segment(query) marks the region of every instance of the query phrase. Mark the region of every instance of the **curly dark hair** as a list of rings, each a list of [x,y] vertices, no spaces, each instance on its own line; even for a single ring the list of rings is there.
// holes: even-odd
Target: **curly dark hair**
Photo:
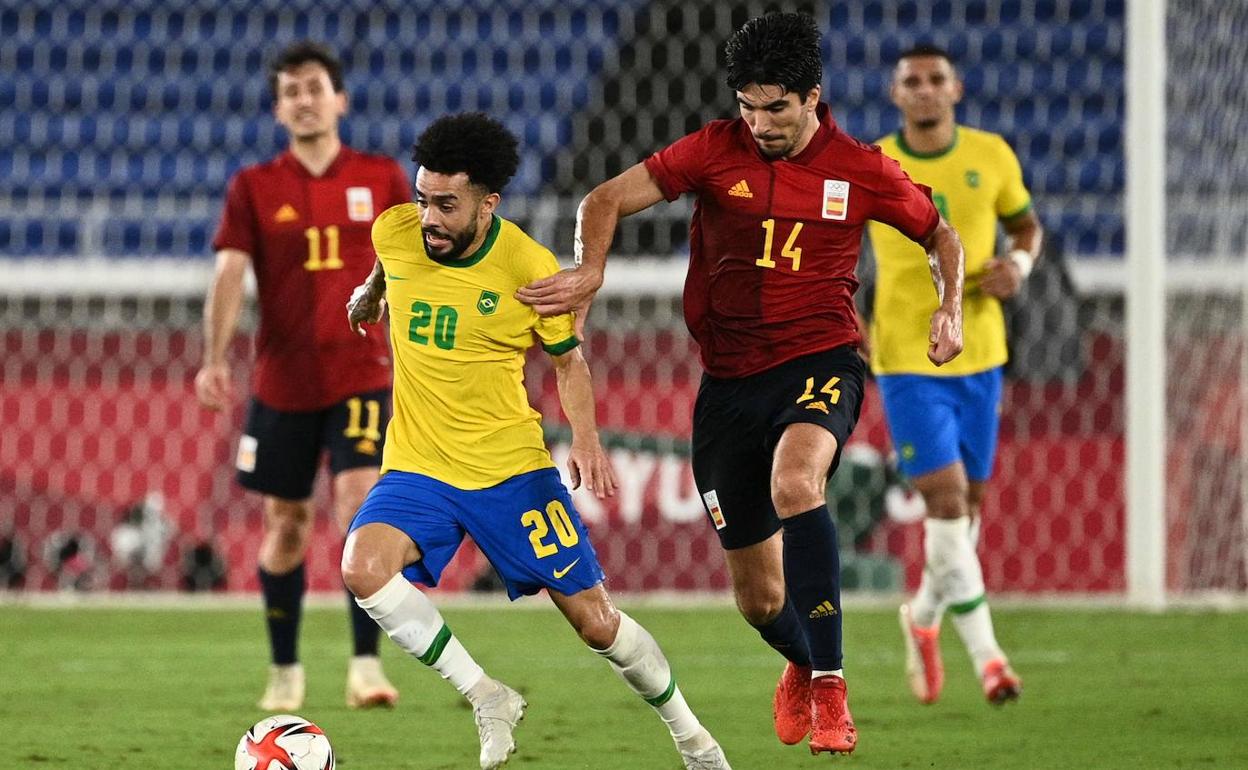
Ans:
[[[787,91],[805,95],[822,81],[821,36],[814,19],[805,13],[771,13],[748,21],[728,39],[725,50],[727,62],[727,85],[737,91],[751,83],[780,85]]]
[[[276,99],[279,73],[290,71],[308,62],[320,63],[328,72],[334,91],[340,93],[344,90],[343,66],[338,57],[326,46],[320,43],[305,40],[291,44],[277,54],[268,66],[268,75],[271,91]]]
[[[436,120],[421,134],[413,148],[412,160],[429,171],[446,174],[466,173],[471,183],[483,186],[491,193],[500,193],[516,172],[519,164],[518,143],[516,138],[503,124],[481,112],[468,112],[444,116]]]

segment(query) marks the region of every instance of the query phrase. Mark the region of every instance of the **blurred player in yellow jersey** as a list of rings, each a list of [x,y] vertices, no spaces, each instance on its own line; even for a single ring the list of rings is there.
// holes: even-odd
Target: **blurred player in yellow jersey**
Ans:
[[[995,456],[1004,363],[1008,357],[1001,301],[1016,295],[1039,253],[1042,233],[1016,157],[1002,136],[956,124],[955,108],[964,90],[948,53],[934,46],[921,46],[900,55],[889,93],[904,117],[902,129],[876,142],[917,182],[932,187],[934,203],[960,235],[966,255],[966,292],[964,302],[964,347],[961,356],[937,369],[928,359],[927,321],[938,302],[918,246],[892,228],[874,221],[868,226],[878,270],[870,337],[872,368],[878,379],[892,438],[902,467],[926,501],[925,566],[919,592],[900,612],[907,651],[907,670],[914,695],[925,704],[936,701],[944,682],[938,637],[941,618],[947,608],[981,678],[984,695],[995,704],[1018,698],[1022,687],[995,638],[977,552],[980,508]],[[996,250],[999,223],[1004,226],[1006,246],[1001,257]]]
[[[516,748],[512,733],[527,704],[515,690],[489,677],[453,635],[430,600],[409,581],[433,585],[468,533],[500,574],[512,599],[544,589],[587,645],[608,661],[633,691],[647,701],[666,723],[686,768],[729,768],[722,750],[686,704],[662,652],[648,632],[614,606],[602,583],[604,576],[589,538],[544,444],[539,414],[530,407],[523,383],[524,358],[535,337],[554,362],[561,402],[574,432],[568,469],[574,486],[584,483],[600,497],[613,494],[616,482],[597,435],[592,384],[569,314],[543,318],[513,297],[518,288],[560,270],[551,252],[495,213],[501,191],[518,167],[517,140],[499,123],[478,112],[444,117],[431,124],[415,145],[416,202],[390,208],[375,221],[372,240],[379,260],[369,280],[357,289],[347,309],[352,327],[380,320],[383,302],[389,303],[391,344],[394,358],[394,414],[387,433],[381,478],[352,522],[342,561],[343,578],[359,604],[399,646],[446,678],[472,704],[479,734],[481,768],[499,768]]]

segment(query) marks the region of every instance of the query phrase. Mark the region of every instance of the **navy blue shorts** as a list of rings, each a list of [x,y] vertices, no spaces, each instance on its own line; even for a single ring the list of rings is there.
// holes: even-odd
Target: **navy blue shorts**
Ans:
[[[794,359],[753,375],[735,379],[718,379],[704,374],[694,407],[692,441],[692,470],[707,513],[724,549],[731,550],[753,545],[771,537],[781,526],[771,498],[771,475],[774,450],[788,424],[811,423],[823,427],[837,439],[837,450],[828,474],[837,468],[842,451],[860,415],[866,366],[853,346],[843,346]]]
[[[978,482],[988,481],[992,473],[997,443],[1003,375],[1001,367],[973,375],[943,377],[923,375],[886,375],[877,377],[889,427],[901,470],[911,478],[927,474],[960,461],[964,464],[968,479]]]
[[[404,569],[406,579],[435,587],[443,570],[457,551],[465,534],[470,535],[501,577],[512,600],[548,588],[569,595],[598,585],[605,577],[587,532],[556,469],[546,468],[518,475],[490,488],[464,491],[426,475],[397,471],[387,472],[371,491],[350,525],[350,532],[370,523],[385,523],[406,533],[421,550],[422,558]]]
[[[240,438],[236,459],[237,479],[243,487],[259,493],[290,500],[304,500],[311,496],[314,481],[320,466],[322,451],[328,451],[331,474],[360,467],[381,467],[384,438],[391,411],[391,395],[388,388],[356,395],[324,409],[306,412],[293,412],[276,410],[253,398],[250,405],[243,434]]]

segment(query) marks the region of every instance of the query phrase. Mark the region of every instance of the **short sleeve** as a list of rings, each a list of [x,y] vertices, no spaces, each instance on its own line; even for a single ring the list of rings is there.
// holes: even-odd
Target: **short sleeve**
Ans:
[[[1005,141],[1000,139],[1000,166],[1003,177],[1003,182],[995,203],[996,214],[1001,219],[1010,219],[1028,211],[1031,206],[1031,196],[1024,184],[1021,167],[1016,155]]]
[[[875,190],[872,211],[870,218],[893,227],[910,239],[921,244],[929,237],[939,223],[940,215],[931,198],[931,190],[928,186],[914,182],[894,159],[879,152],[881,167],[879,176],[880,182]]]
[[[229,248],[237,249],[254,257],[257,237],[254,211],[251,201],[249,190],[243,174],[239,173],[234,176],[229,185],[224,207],[217,231],[212,242],[214,252]]]
[[[392,165],[390,200],[387,207],[412,202],[411,184],[402,166],[398,162],[393,162]]]
[[[575,334],[573,313],[567,313],[548,317],[539,317],[533,329],[544,351],[551,355],[561,355],[577,347],[581,343]],[[536,280],[556,274],[561,268],[551,252],[543,248],[540,253],[538,270],[531,278]]]
[[[703,128],[678,140],[672,144],[645,159],[644,164],[668,201],[674,201],[685,193],[695,191],[700,187],[703,176],[709,141],[707,128]]]

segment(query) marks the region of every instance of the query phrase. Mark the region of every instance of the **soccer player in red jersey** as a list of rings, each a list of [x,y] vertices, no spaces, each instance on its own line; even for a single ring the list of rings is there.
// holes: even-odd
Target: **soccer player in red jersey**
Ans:
[[[344,531],[378,476],[383,437],[390,408],[390,353],[383,333],[371,329],[364,345],[341,319],[342,302],[370,273],[376,258],[370,239],[374,217],[391,206],[410,201],[410,187],[402,167],[390,158],[355,152],[341,143],[337,124],[348,109],[340,62],[326,47],[305,41],[280,52],[269,70],[276,119],[290,134],[289,149],[269,162],[243,168],[232,180],[215,240],[216,268],[204,309],[204,358],[194,384],[200,404],[215,411],[228,407],[233,394],[227,354],[242,304],[244,275],[250,263],[257,282],[259,315],[252,400],[236,459],[239,483],[263,495],[264,523],[258,570],[265,603],[273,663],[261,709],[295,712],[303,702],[305,678],[297,656],[297,637],[305,584],[304,568],[312,517],[311,494],[322,451],[328,451],[336,518]],[[384,676],[377,656],[379,627],[350,600],[355,652],[348,667],[347,700],[349,706],[393,705],[398,694]]]
[[[794,745],[810,733],[810,751],[851,752],[857,735],[848,707],[842,665],[838,551],[834,524],[826,507],[824,486],[859,415],[865,366],[855,350],[860,338],[852,297],[863,229],[868,219],[885,222],[925,247],[940,304],[931,318],[928,357],[939,366],[961,351],[963,255],[959,238],[934,207],[929,189],[911,181],[893,160],[841,131],[820,99],[822,72],[818,30],[809,15],[778,13],[749,20],[727,43],[728,85],[734,89],[741,118],[711,122],[594,189],[580,204],[577,226],[578,267],[526,286],[516,296],[545,314],[577,309],[582,317],[602,280],[605,259],[618,219],[688,192],[696,194],[690,237],[690,263],[684,291],[685,322],[699,344],[705,372],[695,406],[692,443],[695,480],[723,547],[740,613],[788,662],[773,699],[774,726],[781,741]]]

